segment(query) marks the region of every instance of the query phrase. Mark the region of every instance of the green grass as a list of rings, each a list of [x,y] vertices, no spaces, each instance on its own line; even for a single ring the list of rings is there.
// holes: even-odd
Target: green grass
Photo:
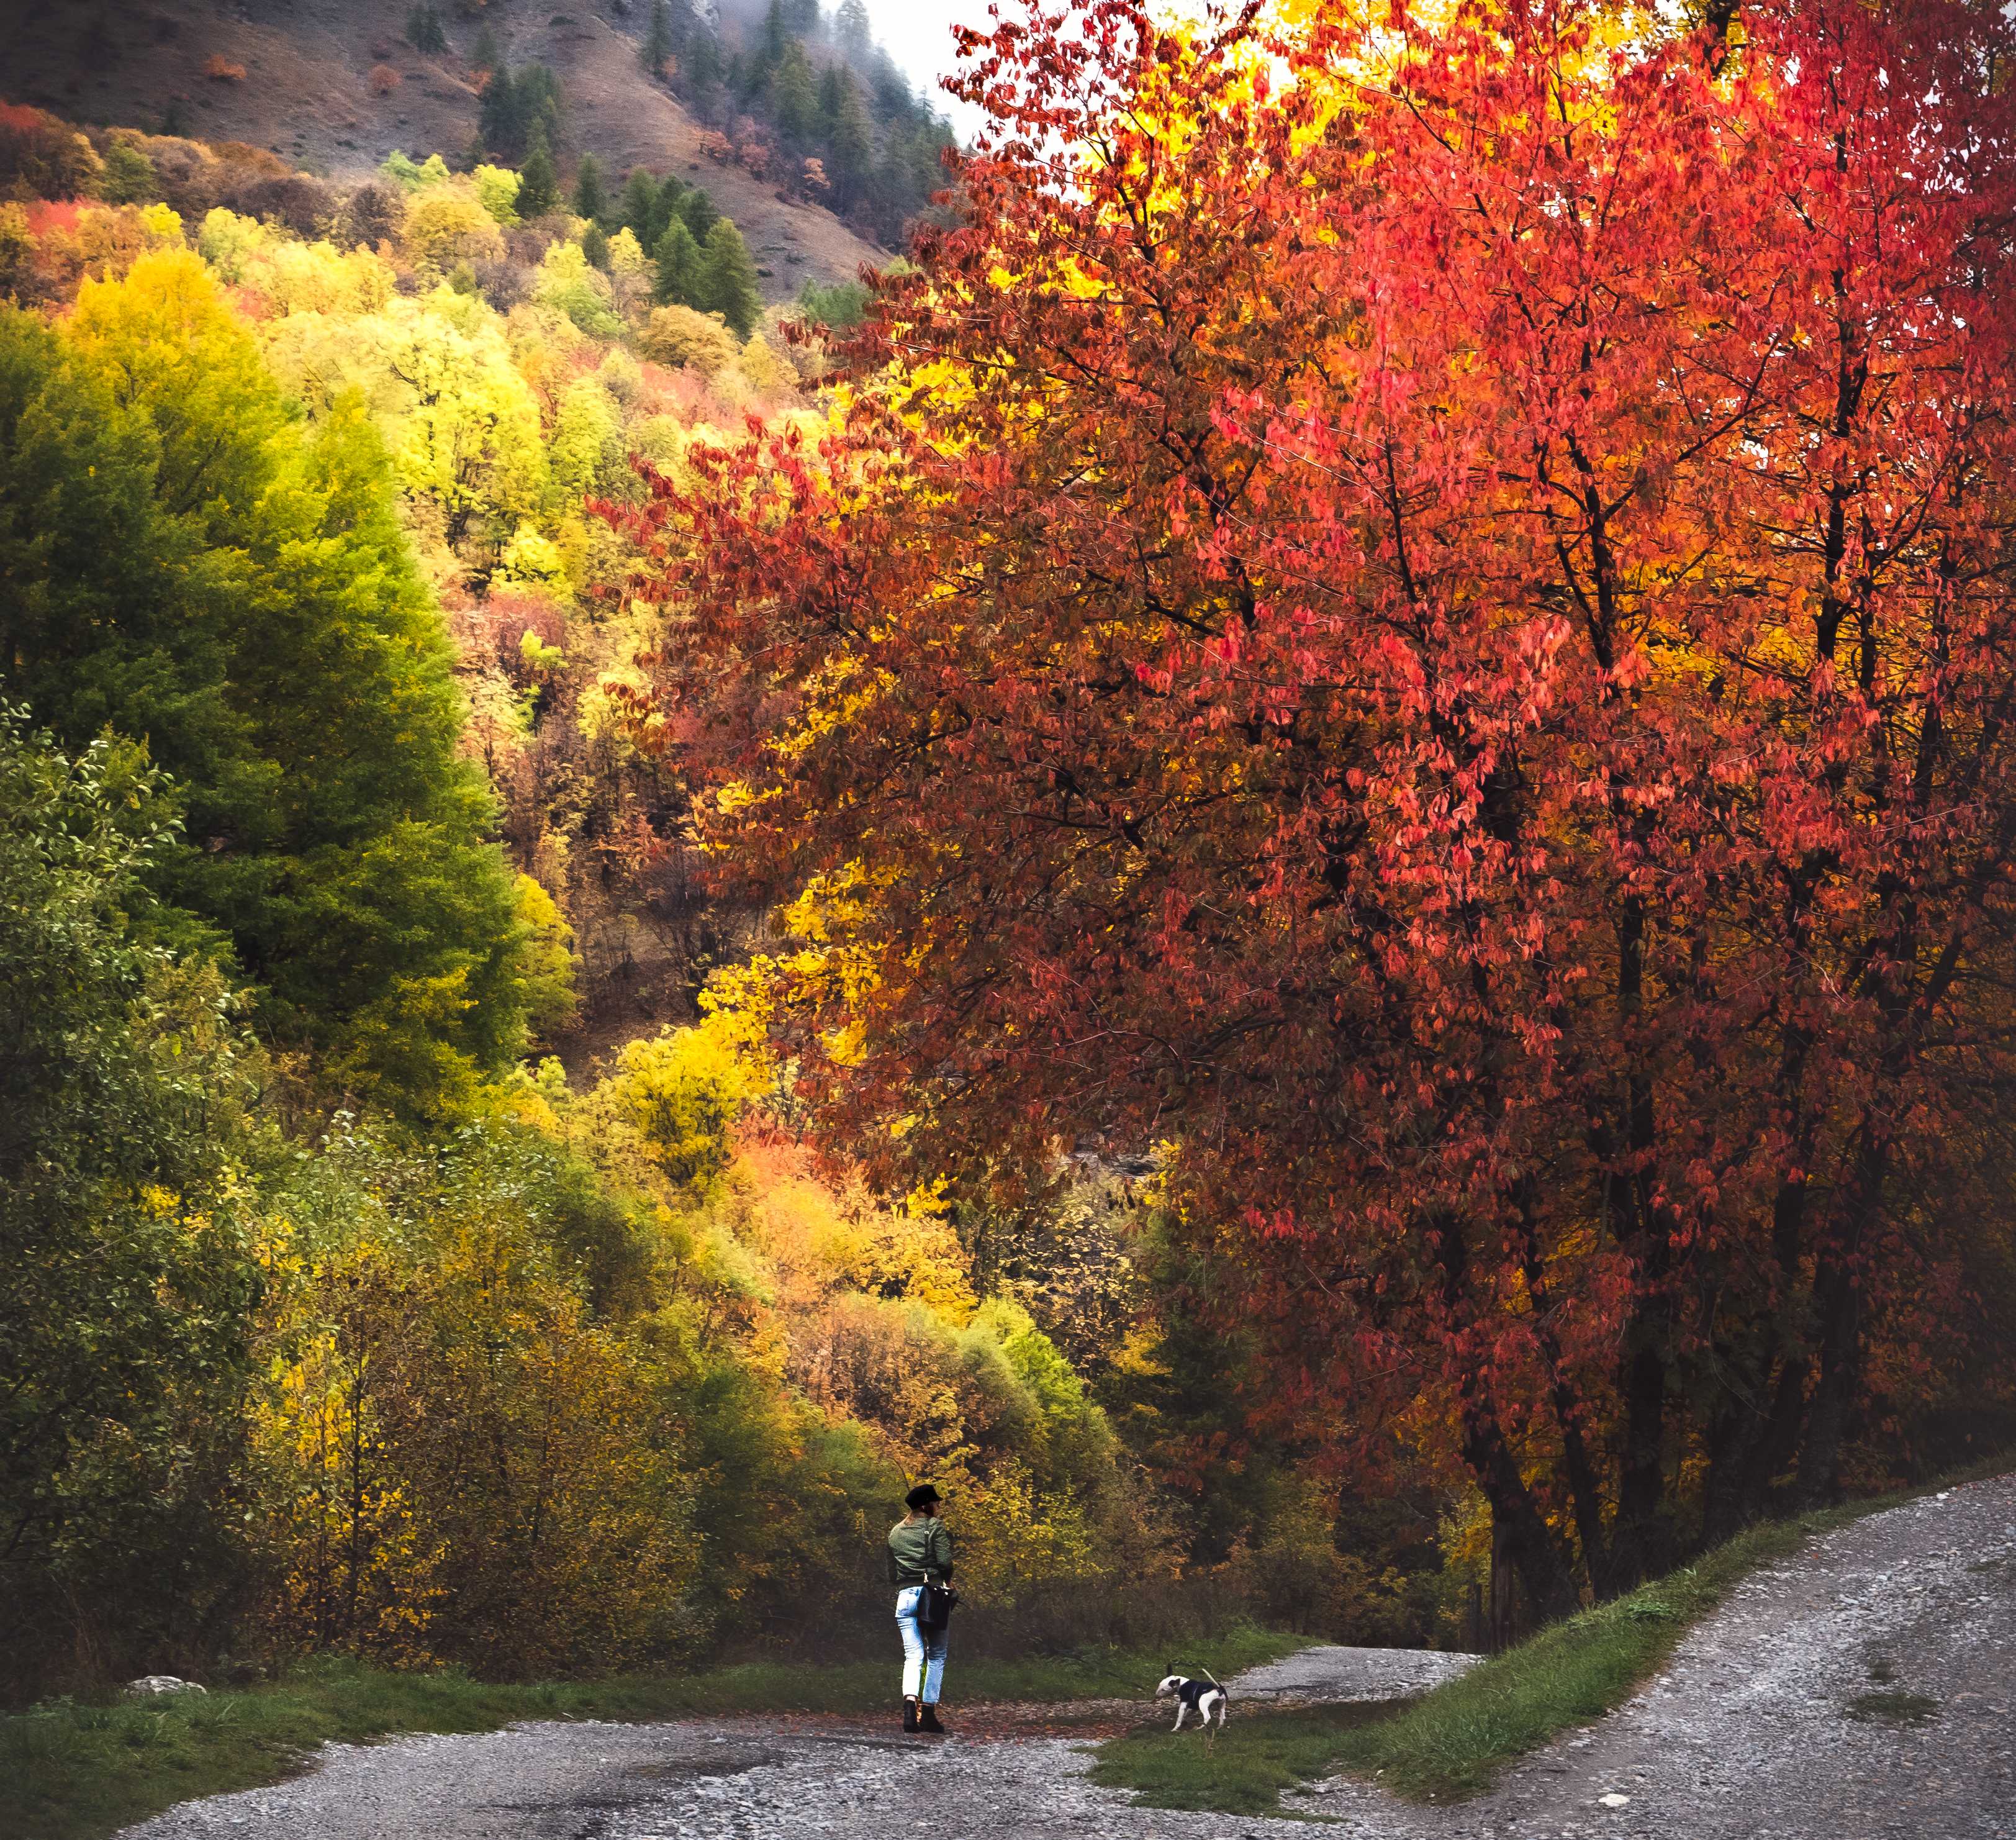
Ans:
[[[186,1799],[270,1784],[297,1769],[304,1754],[324,1741],[365,1741],[398,1732],[484,1732],[519,1719],[587,1718],[646,1720],[736,1712],[887,1712],[895,1702],[895,1660],[823,1666],[769,1662],[689,1674],[515,1685],[481,1683],[455,1671],[404,1674],[326,1658],[297,1667],[273,1685],[146,1699],[59,1700],[0,1719],[0,1834],[10,1840],[94,1840]],[[962,1705],[985,1700],[1057,1702],[1137,1694],[1164,1673],[1165,1655],[1105,1650],[1030,1660],[959,1662],[956,1640],[949,1685]],[[1308,1645],[1309,1639],[1247,1628],[1204,1644],[1220,1673],[1262,1664]]]
[[[1207,1742],[1193,1725],[1174,1733],[1168,1719],[1103,1744],[1092,1770],[1092,1780],[1103,1786],[1132,1789],[1146,1806],[1246,1815],[1282,1815],[1281,1795],[1299,1784],[1335,1773],[1352,1745],[1400,1709],[1391,1705],[1353,1704],[1249,1712],[1235,1707],[1222,1734]]]
[[[1414,1701],[1395,1718],[1324,1727],[1313,1713],[1235,1713],[1214,1758],[1179,1748],[1191,1734],[1132,1735],[1102,1746],[1096,1778],[1161,1806],[1256,1813],[1253,1796],[1346,1770],[1377,1776],[1381,1785],[1412,1801],[1449,1802],[1478,1794],[1506,1763],[1615,1709],[1658,1669],[1689,1626],[1715,1608],[1752,1570],[1791,1554],[1817,1535],[1935,1490],[2007,1468],[2006,1456],[1924,1488],[1754,1527],[1684,1568],[1557,1625]],[[1851,1708],[1867,1717],[1917,1719],[1932,1715],[1913,1695],[1877,1693]]]

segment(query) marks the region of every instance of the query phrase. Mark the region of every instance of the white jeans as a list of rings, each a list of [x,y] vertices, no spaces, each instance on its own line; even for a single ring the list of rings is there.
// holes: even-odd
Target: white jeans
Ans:
[[[902,1691],[905,1698],[920,1698],[924,1704],[935,1705],[939,1699],[946,1651],[946,1629],[923,1629],[916,1615],[922,1587],[911,1586],[898,1591],[895,1612],[905,1655]]]

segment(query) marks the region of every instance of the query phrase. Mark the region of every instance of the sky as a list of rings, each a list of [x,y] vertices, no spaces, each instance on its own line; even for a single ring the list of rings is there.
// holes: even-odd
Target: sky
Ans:
[[[984,29],[988,26],[988,0],[866,0],[876,37],[925,100],[948,116],[962,140],[970,137],[980,118],[979,113],[946,95],[938,86],[938,78],[956,63],[950,31],[955,23]]]

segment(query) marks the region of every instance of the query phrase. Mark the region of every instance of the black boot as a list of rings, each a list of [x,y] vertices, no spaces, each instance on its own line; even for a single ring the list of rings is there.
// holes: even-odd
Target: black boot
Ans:
[[[920,1729],[918,1703],[916,1699],[906,1697],[903,1702],[903,1731],[907,1734],[916,1734]]]
[[[927,1703],[922,1705],[918,1728],[923,1733],[944,1735],[945,1729],[937,1718],[936,1704]]]

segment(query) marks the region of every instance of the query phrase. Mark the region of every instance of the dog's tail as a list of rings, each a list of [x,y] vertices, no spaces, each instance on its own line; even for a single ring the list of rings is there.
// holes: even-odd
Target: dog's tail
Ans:
[[[1207,1667],[1201,1670],[1220,1694],[1222,1708],[1229,1711],[1229,1693]],[[1223,1718],[1222,1711],[1219,1719],[1222,1724]]]

